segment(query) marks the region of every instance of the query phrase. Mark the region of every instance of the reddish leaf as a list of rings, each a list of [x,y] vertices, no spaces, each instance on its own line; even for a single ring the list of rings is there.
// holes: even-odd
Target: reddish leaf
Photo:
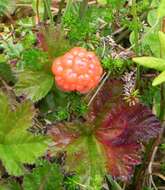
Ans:
[[[98,94],[93,102],[89,113],[87,118],[87,122],[80,126],[77,126],[77,130],[75,131],[76,126],[74,126],[74,130],[71,128],[67,127],[67,130],[57,127],[55,134],[55,139],[57,146],[61,146],[61,140],[64,147],[72,147],[72,150],[68,149],[70,157],[71,158],[67,160],[73,165],[79,168],[81,160],[85,162],[81,169],[83,172],[88,162],[91,166],[95,162],[95,158],[102,160],[103,158],[103,166],[112,176],[120,179],[125,181],[130,179],[133,173],[134,166],[140,163],[140,154],[141,150],[140,145],[141,142],[146,141],[157,136],[160,130],[160,123],[157,118],[153,115],[151,110],[145,106],[141,104],[137,104],[131,107],[123,101],[122,92],[122,81],[107,81],[104,86]],[[92,138],[97,140],[90,141],[83,140]],[[93,153],[89,156],[92,151],[93,149]],[[94,164],[95,167],[99,164]],[[90,145],[92,141],[92,147]],[[95,147],[101,147],[98,149]]]
[[[52,138],[55,143],[55,146],[61,149],[65,149],[68,145],[73,143],[80,135],[78,131],[76,130],[79,128],[75,129],[74,126],[76,125],[68,124],[60,124],[58,125],[57,125],[51,129],[50,129],[48,133],[50,134]]]
[[[140,163],[140,157],[139,155],[140,151],[140,146],[137,144],[133,144],[127,145],[128,144],[124,145],[113,146],[113,145],[108,146],[106,145],[104,146],[107,158],[107,169],[108,171],[113,177],[118,178],[124,181],[128,181],[131,177],[133,173],[134,166]]]
[[[94,119],[99,119],[100,117],[105,115],[105,113],[112,109],[110,108],[115,105],[112,104],[118,104],[121,98],[122,93],[123,89],[123,86],[122,81],[118,80],[108,80],[104,85],[95,98],[91,106],[90,105],[90,110],[88,114],[87,119],[90,122],[96,120]]]
[[[105,115],[104,119],[99,129],[97,130],[96,135],[100,135],[101,133],[101,137],[108,142],[109,142],[114,145],[119,145],[123,144],[136,143],[144,141],[146,141],[151,138],[156,137],[160,130],[160,123],[158,119],[152,114],[151,110],[145,106],[141,104],[137,104],[134,106],[129,107],[129,106],[125,104],[120,104],[122,105],[117,105],[111,109],[111,111]]]
[[[140,150],[139,142],[147,141],[149,139],[157,136],[160,130],[160,123],[158,119],[153,115],[151,110],[145,106],[141,104],[137,104],[134,106],[129,106],[122,100],[121,89],[121,82],[114,81],[112,82],[110,81],[105,85],[109,84],[107,88],[104,87],[105,93],[101,91],[97,96],[92,106],[92,110],[98,106],[98,102],[102,102],[100,105],[99,109],[101,109],[101,114],[97,114],[97,118],[93,122],[97,126],[97,130],[95,131],[95,135],[98,141],[103,145],[107,158],[107,166],[108,170],[112,176],[117,177],[123,180],[128,180],[132,174],[133,170],[133,166],[140,162],[139,156]],[[104,97],[113,90],[109,89],[110,85],[112,89],[114,84],[119,86],[118,90],[116,94],[111,92],[110,96],[109,101],[106,102]],[[117,89],[116,85],[114,89]],[[125,159],[127,157],[130,159]]]
[[[160,130],[160,123],[151,112],[148,108],[138,103],[136,106],[130,107],[126,105],[121,105],[117,107],[112,109],[110,113],[108,113],[100,127],[96,132],[96,136],[98,140],[103,146],[105,150],[107,157],[107,166],[108,170],[112,176],[117,177],[123,180],[128,180],[133,172],[133,166],[140,163],[139,155],[140,151],[140,147],[139,142],[145,141],[151,138],[156,137]]]

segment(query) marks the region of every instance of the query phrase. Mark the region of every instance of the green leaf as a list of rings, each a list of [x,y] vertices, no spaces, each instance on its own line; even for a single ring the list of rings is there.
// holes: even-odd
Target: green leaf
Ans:
[[[161,50],[161,58],[164,58],[165,60],[165,34],[164,33],[160,31],[159,34],[160,45],[161,47],[160,46]]]
[[[154,79],[152,85],[155,86],[156,86],[164,82],[165,82],[165,71],[163,71],[159,76]]]
[[[0,77],[1,77],[6,81],[8,82],[15,81],[15,78],[13,74],[9,65],[5,62],[1,62],[1,59],[0,61]]]
[[[21,188],[19,184],[17,182],[13,181],[9,180],[11,181],[7,181],[6,183],[0,183],[0,190],[21,190]]]
[[[150,57],[135,57],[137,58],[133,58],[133,61],[145,67],[158,70],[159,71],[164,71],[165,69],[165,60],[160,58]]]
[[[160,19],[164,17],[165,15],[165,0],[161,0],[160,4],[158,8],[158,14],[157,12],[158,15],[159,20]]]
[[[79,178],[77,182],[76,183],[90,190],[96,190],[101,189],[101,187],[106,171],[104,170],[106,170],[104,166],[104,155],[102,151],[102,148],[94,136],[95,135],[90,134],[90,127],[92,127],[87,125],[71,124],[67,123],[64,125],[58,125],[54,127],[50,130],[50,133],[52,137],[56,142],[57,145],[56,150],[57,152],[59,147],[61,151],[67,151],[66,166],[66,171],[71,172],[71,171],[76,172],[77,175],[78,173]],[[80,134],[82,133],[81,137],[77,138],[79,134]]]
[[[97,2],[102,5],[106,5],[107,4],[107,0],[98,0]]]
[[[122,187],[114,180],[113,179],[110,175],[107,175],[108,180],[111,184],[112,186],[112,190],[122,190]]]
[[[147,20],[150,25],[150,26],[154,26],[154,25],[157,21],[157,10],[153,10],[149,11],[147,18]]]
[[[13,11],[16,5],[16,1],[14,0],[10,1],[12,0],[1,0],[0,3],[0,15],[1,17],[4,13],[5,14],[9,13]]]
[[[21,54],[23,50],[23,47],[21,43],[16,43],[16,45],[13,41],[12,37],[10,37],[10,38],[6,40],[2,43],[4,48],[4,51],[7,56],[8,59],[16,59],[14,58],[20,59]]]
[[[43,155],[46,150],[48,141],[46,137],[42,136],[33,136],[29,131],[28,133],[27,129],[32,126],[32,119],[34,115],[34,111],[32,108],[31,104],[29,102],[25,102],[17,107],[15,111],[11,110],[10,106],[8,102],[8,98],[1,92],[0,93],[0,105],[1,109],[0,116],[0,158],[3,164],[7,171],[10,175],[19,176],[23,174],[24,170],[23,165],[24,163],[33,164],[37,158]]]
[[[22,42],[24,48],[27,49],[33,47],[34,43],[35,45],[36,39],[36,34],[31,31],[29,31],[25,36]],[[22,21],[20,20],[19,20],[20,22]]]
[[[62,182],[63,178],[60,170],[58,166],[54,163],[45,162],[44,165],[42,165],[34,169],[32,173],[25,175],[23,185],[24,190],[37,190],[41,189],[46,190],[62,190]]]
[[[66,169],[69,169],[69,171],[76,171],[79,177],[79,181],[77,183],[83,184],[87,189],[92,190],[96,190],[101,189],[103,179],[105,175],[104,158],[102,154],[101,148],[95,137],[91,135],[92,136],[85,136],[81,138],[80,138],[71,145],[65,150],[67,150]],[[85,166],[89,165],[88,166],[88,167]],[[86,127],[88,126],[83,126]]]
[[[151,30],[151,28],[147,28],[145,29],[147,34],[142,42],[143,47],[146,49],[151,51],[155,57],[160,57],[160,44],[159,40],[158,31],[156,30]]]
[[[34,71],[26,70],[24,71],[19,73],[18,76],[19,79],[15,86],[16,91],[17,95],[21,95],[24,94],[30,99],[34,102],[41,100],[44,96],[45,97],[52,87],[54,80],[53,76],[50,74],[43,71]]]

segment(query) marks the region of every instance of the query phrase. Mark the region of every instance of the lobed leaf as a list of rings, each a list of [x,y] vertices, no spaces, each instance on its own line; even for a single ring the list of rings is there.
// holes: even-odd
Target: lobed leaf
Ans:
[[[11,82],[15,81],[15,78],[12,72],[10,67],[7,63],[3,62],[2,63],[0,59],[0,77],[2,77],[5,81],[10,82]]]
[[[0,116],[0,158],[3,164],[7,171],[10,175],[19,176],[23,174],[24,170],[23,163],[33,164],[37,158],[43,155],[46,150],[48,141],[47,137],[41,136],[34,136],[29,132],[27,130],[32,124],[32,119],[35,113],[30,103],[28,102],[24,102],[23,104],[19,105],[15,111],[11,109],[9,104],[8,99],[1,91],[0,94],[0,105],[1,109]]]
[[[43,165],[36,167],[38,168],[33,169],[32,173],[25,175],[23,185],[24,190],[37,190],[41,189],[48,190],[62,190],[62,183],[63,179],[62,174],[58,166],[54,163],[52,164],[46,161]]]
[[[122,94],[123,89],[123,85],[121,81],[119,80],[108,80],[106,83],[99,92],[97,96],[96,96],[89,109],[89,114],[88,112],[87,118],[88,122],[94,121],[95,119],[97,120],[99,119],[100,121],[100,117],[103,116],[104,118],[104,114],[110,109],[113,104],[117,104],[115,103],[121,100],[120,99]],[[96,124],[96,121],[95,122]]]
[[[104,165],[105,165],[105,161],[104,156],[101,145],[98,144],[96,138],[93,136],[81,136],[81,137],[68,146],[66,150],[67,150],[66,169],[69,171],[75,171],[79,176],[79,183],[83,184],[87,187],[86,188],[95,190],[100,189],[106,172]]]
[[[126,104],[122,104],[124,105],[119,105],[115,106],[112,110],[107,113],[102,121],[100,128],[98,128],[96,135],[102,136],[102,139],[106,140],[114,145],[128,144],[133,143],[143,142],[148,140],[151,138],[156,137],[160,130],[160,123],[158,119],[153,115],[150,109],[145,106],[141,104],[136,104],[135,106],[131,106],[131,107]]]
[[[75,124],[67,123],[64,125],[60,124],[54,127],[50,130],[49,129],[49,133],[52,137],[52,138],[55,142],[55,146],[59,147],[60,149],[64,149],[70,144],[77,139],[80,135],[80,134],[76,125]]]
[[[63,125],[58,125],[52,128],[49,132],[55,142],[56,149],[57,153],[59,150],[66,151],[67,151],[66,165],[65,169],[69,172],[69,171],[76,172],[79,176],[79,181],[77,181],[78,184],[82,184],[87,188],[95,190],[99,187],[101,188],[102,181],[105,174],[104,159],[104,157],[101,150],[101,146],[97,143],[95,137],[92,135],[83,135],[84,133],[88,133],[86,129],[83,130],[84,127],[86,128],[88,126],[80,126],[79,124],[67,124]]]
[[[130,179],[130,177],[133,173],[133,166],[140,163],[140,147],[139,143],[149,140],[151,138],[156,137],[160,130],[160,124],[159,122],[148,108],[140,104],[136,104],[135,106],[131,107],[124,105],[120,105],[113,108],[110,112],[105,115],[105,120],[103,120],[102,125],[97,129],[96,133],[96,137],[98,141],[102,144],[105,150],[107,158],[107,168],[111,175],[115,177],[119,178],[125,181]]]
[[[52,87],[54,80],[52,75],[48,73],[41,71],[35,71],[25,70],[27,71],[20,72],[18,75],[18,81],[15,86],[16,91],[17,95],[21,95],[23,94],[27,96],[27,98],[28,98],[35,102],[40,100],[45,96],[46,96],[48,92],[49,92]]]
[[[0,190],[21,190],[21,188],[19,184],[13,180],[7,180],[7,184],[5,181],[5,183],[1,182],[3,183],[0,183]]]
[[[141,159],[140,158],[141,148],[140,143],[145,142],[148,140],[157,136],[160,130],[160,123],[157,118],[153,115],[151,110],[145,106],[138,103],[130,107],[127,103],[123,101],[122,94],[122,82],[115,80],[109,80],[98,93],[90,108],[87,120],[83,125],[72,124],[70,128],[69,125],[59,127],[59,124],[53,129],[54,133],[49,133],[52,135],[58,150],[67,151],[66,168],[70,171],[76,171],[79,175],[83,183],[87,184],[88,189],[91,185],[94,189],[98,189],[93,184],[95,183],[99,187],[102,181],[106,171],[111,175],[124,181],[128,181],[133,174],[134,166],[140,163]],[[95,182],[98,180],[98,183]]]

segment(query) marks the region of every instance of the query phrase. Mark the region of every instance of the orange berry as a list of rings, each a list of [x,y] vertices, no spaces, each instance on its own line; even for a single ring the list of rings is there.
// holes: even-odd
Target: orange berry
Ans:
[[[100,62],[97,56],[93,52],[89,52],[85,49],[80,47],[75,47],[68,52],[64,55],[55,59],[52,65],[52,72],[55,76],[55,80],[57,85],[61,90],[68,91],[78,91],[81,93],[86,93],[90,90],[94,88],[98,85],[100,78],[103,72]]]

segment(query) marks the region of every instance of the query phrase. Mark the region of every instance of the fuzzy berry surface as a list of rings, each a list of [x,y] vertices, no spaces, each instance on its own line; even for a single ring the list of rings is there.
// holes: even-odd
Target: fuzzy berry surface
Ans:
[[[81,93],[86,93],[97,86],[100,80],[103,70],[101,66],[100,62],[98,58],[95,54],[94,52],[88,51],[86,49],[79,47],[75,47],[65,54],[55,59],[52,65],[52,72],[55,76],[55,80],[56,84],[61,90],[66,91],[77,91]]]

